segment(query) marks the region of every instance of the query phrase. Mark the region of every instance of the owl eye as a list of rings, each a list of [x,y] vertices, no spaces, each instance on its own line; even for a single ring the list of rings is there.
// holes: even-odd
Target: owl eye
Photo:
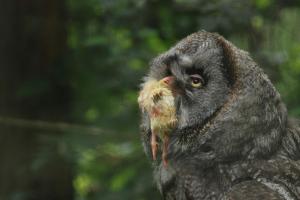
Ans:
[[[195,88],[199,88],[203,86],[204,81],[202,77],[198,74],[192,74],[194,75],[190,75],[190,82],[191,86]]]

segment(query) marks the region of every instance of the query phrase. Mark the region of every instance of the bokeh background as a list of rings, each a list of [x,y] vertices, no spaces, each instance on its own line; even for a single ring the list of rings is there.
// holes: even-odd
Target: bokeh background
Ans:
[[[193,32],[204,29],[208,31],[218,32],[242,49],[246,49],[264,69],[280,92],[291,116],[300,117],[300,1],[293,0],[106,0],[0,0],[0,196],[0,200],[92,200],[96,199],[113,200],[151,200],[160,198],[153,182],[150,163],[145,157],[140,143],[139,128],[139,113],[136,101],[138,86],[147,70],[150,59],[166,50],[180,39]]]

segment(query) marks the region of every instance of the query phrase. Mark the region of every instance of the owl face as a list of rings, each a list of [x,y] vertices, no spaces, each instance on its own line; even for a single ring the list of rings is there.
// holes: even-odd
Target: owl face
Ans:
[[[228,76],[225,64],[223,62],[223,54],[222,49],[218,46],[216,42],[211,39],[196,47],[192,45],[183,46],[179,43],[177,46],[153,61],[150,71],[150,77],[159,80],[165,77],[170,76],[174,77],[171,87],[175,95],[176,109],[178,121],[178,127],[180,128],[202,124],[203,125],[211,119],[225,103],[228,97],[231,86],[230,80],[228,80]]]

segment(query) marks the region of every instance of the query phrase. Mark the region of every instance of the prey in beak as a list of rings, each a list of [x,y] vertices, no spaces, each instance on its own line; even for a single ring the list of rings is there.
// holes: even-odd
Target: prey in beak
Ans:
[[[140,107],[143,111],[147,112],[150,118],[151,130],[151,144],[152,154],[153,160],[156,160],[158,147],[157,137],[161,138],[162,144],[162,160],[165,167],[167,166],[167,159],[166,159],[169,142],[169,136],[171,131],[177,124],[175,101],[171,86],[174,81],[174,76],[168,76],[160,80],[148,80],[144,85],[140,93],[138,98],[138,102]]]

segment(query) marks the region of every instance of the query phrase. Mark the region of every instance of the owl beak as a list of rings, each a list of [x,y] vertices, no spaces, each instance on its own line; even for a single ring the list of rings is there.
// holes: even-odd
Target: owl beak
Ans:
[[[163,82],[168,85],[171,85],[174,80],[174,76],[168,76],[164,78],[159,81]]]

